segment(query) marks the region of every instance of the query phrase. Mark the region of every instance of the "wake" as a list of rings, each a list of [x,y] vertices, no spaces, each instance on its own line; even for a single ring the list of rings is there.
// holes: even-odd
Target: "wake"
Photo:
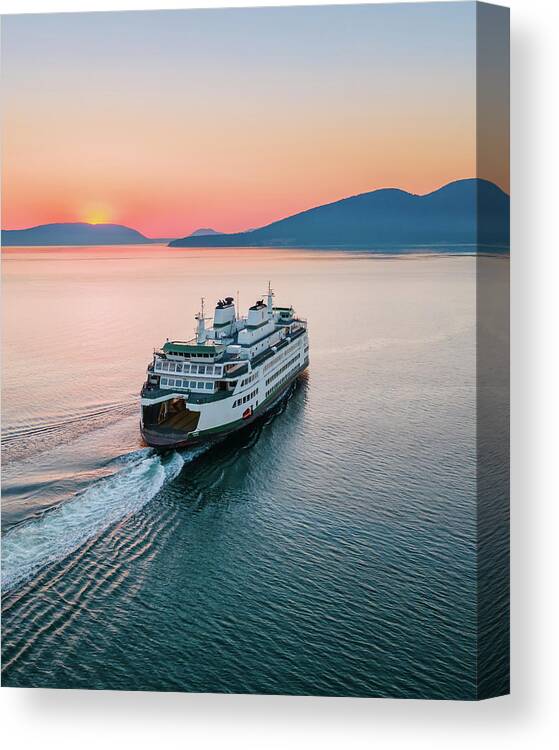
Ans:
[[[125,517],[137,512],[153,499],[166,483],[177,477],[185,464],[198,456],[204,449],[193,450],[184,454],[174,452],[168,456],[160,456],[147,447],[116,460],[123,466],[116,474],[98,480],[73,498],[35,518],[16,526],[3,536],[1,553],[2,571],[1,582],[4,593],[34,576],[45,566],[62,560],[75,551],[85,543]]]

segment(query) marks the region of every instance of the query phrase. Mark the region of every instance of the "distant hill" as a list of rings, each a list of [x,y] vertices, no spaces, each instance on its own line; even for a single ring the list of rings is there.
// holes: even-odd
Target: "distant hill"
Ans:
[[[381,189],[347,198],[302,212],[249,232],[183,238],[172,241],[169,246],[243,247],[249,246],[395,249],[399,246],[481,244],[507,247],[509,240],[509,196],[493,183],[475,178],[455,181],[427,195],[416,195],[397,189]]]
[[[54,245],[111,245],[152,243],[157,241],[148,238],[137,231],[125,226],[114,224],[60,223],[52,223],[19,230],[2,230],[1,235],[2,246],[31,246]]]
[[[213,229],[209,228],[200,228],[191,233],[188,237],[194,237],[214,235],[220,235],[221,233]]]

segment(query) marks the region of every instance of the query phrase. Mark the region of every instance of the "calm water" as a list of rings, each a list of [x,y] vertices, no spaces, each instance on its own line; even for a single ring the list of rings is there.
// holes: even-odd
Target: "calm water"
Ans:
[[[17,686],[473,698],[475,673],[475,260],[471,257],[410,256],[387,258],[347,253],[267,250],[170,249],[155,247],[8,249],[3,252],[3,684]],[[278,304],[291,303],[309,320],[312,364],[286,402],[255,428],[209,449],[158,456],[140,444],[138,394],[152,349],[167,338],[189,338],[202,293],[210,302],[239,290],[243,310],[262,294],[271,278]]]

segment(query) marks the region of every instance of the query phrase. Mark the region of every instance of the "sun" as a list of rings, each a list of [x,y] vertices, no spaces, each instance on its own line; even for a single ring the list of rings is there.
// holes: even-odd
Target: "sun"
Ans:
[[[110,214],[107,208],[98,206],[93,207],[89,207],[84,213],[84,221],[89,224],[98,224],[107,223],[110,217]]]

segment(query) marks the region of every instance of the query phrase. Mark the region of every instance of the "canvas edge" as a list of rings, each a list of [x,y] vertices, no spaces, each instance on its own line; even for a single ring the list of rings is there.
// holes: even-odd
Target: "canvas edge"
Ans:
[[[478,193],[477,207],[476,308],[476,588],[477,619],[476,676],[476,701],[510,694],[510,441],[510,368],[510,267],[508,246],[494,254],[484,251],[491,243],[491,220],[482,194]],[[508,181],[510,140],[510,12],[508,7],[476,2],[476,174],[482,178],[495,168],[495,160],[499,160]]]

